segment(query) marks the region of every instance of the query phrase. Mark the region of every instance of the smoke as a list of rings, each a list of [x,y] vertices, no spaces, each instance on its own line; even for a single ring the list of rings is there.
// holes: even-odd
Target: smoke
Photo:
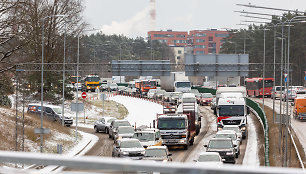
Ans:
[[[124,35],[128,37],[136,38],[137,36],[146,37],[150,27],[150,21],[149,10],[150,10],[149,6],[137,13],[132,17],[123,21],[112,21],[110,25],[103,25],[101,29],[101,31],[105,34],[111,35],[112,34],[120,34]]]

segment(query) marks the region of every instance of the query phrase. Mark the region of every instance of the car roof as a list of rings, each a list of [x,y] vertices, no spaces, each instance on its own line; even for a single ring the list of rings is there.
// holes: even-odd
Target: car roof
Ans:
[[[217,134],[235,134],[237,133],[233,130],[220,130],[222,131],[218,131]]]
[[[167,148],[167,146],[150,146],[146,148],[149,149],[161,149],[166,150]]]
[[[232,139],[230,138],[213,138],[209,141],[213,140],[214,141],[224,141],[225,140],[232,141]]]
[[[124,138],[116,141],[122,142],[135,141],[141,142],[137,139],[133,138]]]
[[[215,155],[220,156],[218,152],[202,152],[198,155],[200,156],[207,155]]]
[[[125,128],[132,128],[135,129],[131,126],[119,126],[118,129]]]

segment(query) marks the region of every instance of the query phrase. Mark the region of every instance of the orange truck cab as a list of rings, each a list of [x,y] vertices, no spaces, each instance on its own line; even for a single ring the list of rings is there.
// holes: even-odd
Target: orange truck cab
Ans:
[[[299,95],[296,99],[295,97],[294,104],[294,110],[293,112],[294,118],[302,121],[306,121],[306,95]]]

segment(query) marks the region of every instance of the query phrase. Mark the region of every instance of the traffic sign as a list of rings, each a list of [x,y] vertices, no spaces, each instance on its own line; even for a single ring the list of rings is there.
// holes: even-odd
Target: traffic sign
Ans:
[[[306,80],[306,75],[304,78],[305,82]]]
[[[284,77],[287,78],[288,74],[286,73],[284,73]]]
[[[81,95],[84,100],[87,96],[86,92],[83,92]]]
[[[84,110],[84,104],[82,103],[71,103],[71,111],[75,112],[79,112]]]

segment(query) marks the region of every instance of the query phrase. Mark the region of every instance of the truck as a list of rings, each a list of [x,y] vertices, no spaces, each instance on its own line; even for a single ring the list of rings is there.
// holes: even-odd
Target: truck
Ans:
[[[95,92],[96,89],[99,89],[100,83],[100,77],[98,75],[92,74],[90,75],[88,75],[84,80],[84,84],[82,90],[82,91],[86,91],[86,92],[90,91]]]
[[[217,116],[217,126],[218,130],[222,129],[224,125],[237,125],[240,129],[242,133],[242,138],[246,138],[247,132],[246,126],[247,122],[247,117],[249,113],[249,109],[246,105],[246,89],[243,87],[219,87],[216,93],[216,104],[215,113]]]
[[[162,139],[162,145],[171,146],[183,146],[186,151],[190,145],[193,145],[194,141],[195,133],[195,118],[190,115],[182,114],[157,114],[157,127],[160,131],[160,132]]]
[[[301,94],[297,96],[298,97],[294,99],[294,108],[293,115],[295,119],[303,121],[306,121],[306,94]]]
[[[178,105],[177,111],[177,114],[183,114],[190,115],[190,116],[195,118],[195,124],[194,122],[196,129],[196,135],[198,135],[200,131],[201,127],[201,117],[199,114],[199,108],[196,99],[195,94],[191,93],[184,93],[182,97],[182,103]]]
[[[161,88],[169,92],[190,92],[191,90],[191,83],[188,78],[189,77],[185,76],[185,72],[170,72],[170,76],[161,76],[160,78],[160,82]]]
[[[157,85],[156,80],[152,79],[154,80],[140,80],[135,82],[135,87],[137,91],[140,95],[146,95],[149,90],[152,89],[156,89],[157,87]]]

